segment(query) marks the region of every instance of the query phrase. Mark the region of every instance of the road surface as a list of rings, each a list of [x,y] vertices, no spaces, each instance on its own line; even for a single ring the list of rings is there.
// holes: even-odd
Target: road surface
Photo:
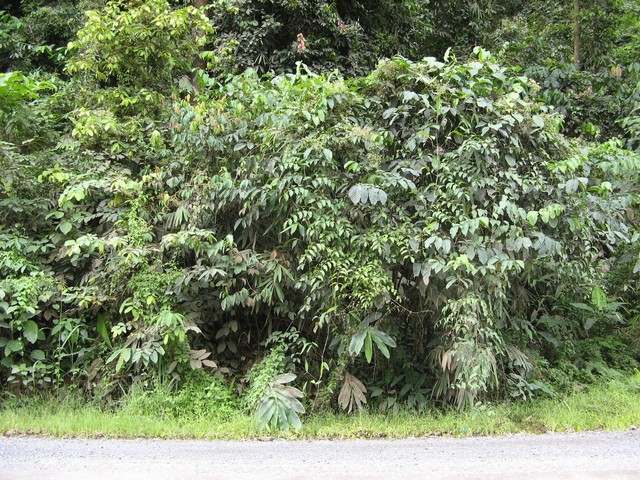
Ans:
[[[232,480],[242,479],[283,480],[305,479],[396,480],[431,479],[443,480],[560,479],[640,479],[640,431],[607,433],[603,432],[463,438],[427,438],[390,441],[370,440],[346,441],[252,441],[240,442],[200,441],[60,439],[31,437],[13,438],[0,438],[0,480],[129,480]]]

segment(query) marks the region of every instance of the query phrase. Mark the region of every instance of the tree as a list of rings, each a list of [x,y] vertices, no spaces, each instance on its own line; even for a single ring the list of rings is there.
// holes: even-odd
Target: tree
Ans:
[[[138,0],[133,2],[111,1],[101,11],[86,11],[87,21],[74,42],[69,45],[72,56],[66,68],[70,74],[81,73],[92,76],[103,85],[117,85],[135,88],[150,88],[160,91],[169,91],[175,79],[191,71],[194,57],[206,40],[205,34],[212,31],[207,18],[202,10],[191,6],[173,10],[167,0]]]
[[[15,70],[33,70],[38,69],[50,71],[60,71],[63,65],[62,52],[81,24],[82,12],[77,2],[71,0],[51,1],[41,1],[26,0],[18,2],[9,2],[6,9],[0,8],[0,71]]]
[[[573,15],[574,28],[573,31],[573,61],[576,69],[580,69],[581,65],[580,49],[581,43],[581,13],[580,0],[573,0],[573,8],[574,6]]]

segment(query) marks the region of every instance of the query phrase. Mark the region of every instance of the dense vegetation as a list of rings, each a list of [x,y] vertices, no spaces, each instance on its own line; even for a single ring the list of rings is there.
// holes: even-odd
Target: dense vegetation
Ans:
[[[338,408],[351,412],[369,403],[383,411],[439,405],[465,408],[486,400],[549,395],[638,368],[640,352],[638,193],[640,189],[640,21],[638,0],[592,2],[446,1],[202,0],[189,4],[158,0],[12,1],[0,15],[0,212],[0,378],[7,396],[66,386],[108,403],[130,390],[171,382],[195,409],[257,411],[260,425],[300,427],[300,413]]]

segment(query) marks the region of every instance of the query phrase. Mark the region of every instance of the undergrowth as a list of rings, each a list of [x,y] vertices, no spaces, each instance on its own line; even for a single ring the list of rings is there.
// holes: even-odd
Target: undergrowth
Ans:
[[[401,409],[397,414],[383,414],[367,410],[354,415],[324,413],[304,418],[302,430],[273,433],[278,438],[295,440],[312,439],[399,438],[433,436],[459,436],[606,430],[625,430],[640,423],[640,371],[632,376],[594,385],[568,395],[525,402],[482,404],[461,412],[452,410],[429,409],[419,412]],[[118,408],[108,409],[87,401],[72,393],[3,400],[0,409],[0,431],[6,436],[37,435],[51,435],[59,437],[105,438],[141,438],[210,439],[245,440],[260,437],[254,417],[242,411],[240,406],[230,401],[225,387],[213,381],[200,392],[211,392],[213,396],[193,398],[194,386],[182,390],[168,391],[166,383],[152,393],[141,388],[130,393]],[[181,408],[187,402],[200,407]]]

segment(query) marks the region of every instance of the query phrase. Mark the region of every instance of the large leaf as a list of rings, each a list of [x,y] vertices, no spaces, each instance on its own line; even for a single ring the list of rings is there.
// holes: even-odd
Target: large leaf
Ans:
[[[23,329],[23,334],[26,340],[30,343],[35,343],[38,338],[38,332],[39,328],[35,321],[29,320],[24,324]]]
[[[600,286],[595,286],[592,292],[591,299],[592,304],[596,309],[600,310],[604,309],[607,305],[608,302],[606,293],[604,291]]]
[[[292,382],[296,377],[296,375],[292,373],[285,373],[279,375],[274,378],[273,383],[276,384],[281,385]]]
[[[303,426],[298,414],[305,414],[305,409],[298,399],[304,396],[301,391],[291,386],[283,386],[296,378],[294,374],[281,374],[275,378],[258,404],[256,410],[257,426],[260,431],[268,427],[273,430],[277,429],[286,431],[290,428],[299,429]]]
[[[360,409],[363,405],[367,403],[366,394],[366,388],[362,382],[348,372],[345,373],[342,387],[338,397],[338,402],[341,407],[349,413],[350,413],[356,408]]]
[[[365,357],[368,363],[370,363],[372,359],[373,353],[372,331],[368,331],[365,337],[364,347],[365,351]]]
[[[11,340],[5,345],[4,352],[5,356],[9,356],[11,353],[16,352],[21,352],[23,349],[22,341],[21,343],[19,340]]]
[[[348,194],[349,198],[354,204],[358,204],[361,200],[362,194],[366,193],[363,188],[360,184],[357,184],[350,188]]]
[[[96,328],[99,334],[108,346],[110,347],[112,346],[108,328],[106,322],[104,315],[99,315]]]
[[[361,330],[352,336],[348,349],[349,353],[353,355],[357,355],[361,352],[364,345],[365,339],[367,335],[367,330]]]

